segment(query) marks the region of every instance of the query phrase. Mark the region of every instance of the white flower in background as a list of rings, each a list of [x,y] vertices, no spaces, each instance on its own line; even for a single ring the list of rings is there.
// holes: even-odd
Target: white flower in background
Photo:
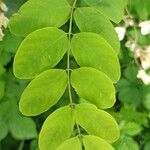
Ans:
[[[124,16],[124,20],[126,28],[127,27],[136,25],[135,24],[133,18],[130,16]]]
[[[141,27],[141,31],[142,35],[146,35],[150,34],[150,20],[142,22],[139,24],[139,27]]]
[[[4,35],[1,28],[0,29],[0,41],[2,41],[4,36]]]
[[[1,13],[0,16],[0,29],[2,27],[7,28],[8,22],[9,22],[8,18],[3,14],[5,13]]]
[[[135,42],[137,41],[135,41],[131,39],[125,43],[125,47],[129,48],[133,53],[134,51],[134,53],[137,58],[141,56],[141,50],[142,50],[140,46]]]
[[[142,52],[141,50],[140,62],[141,60],[141,65],[145,70],[149,68],[150,68],[150,55],[149,46],[145,47],[145,48]],[[146,50],[146,48],[147,48],[147,49]]]
[[[118,26],[120,27],[115,27],[115,29],[118,35],[119,40],[122,41],[124,39],[126,31],[126,28],[124,27]]]
[[[0,2],[0,7],[1,11],[6,12],[8,11],[8,9],[6,5],[1,1]]]
[[[3,26],[4,28],[8,28],[7,27],[9,21],[8,18],[4,15],[4,11],[5,13],[8,9],[6,5],[1,1],[0,2],[0,40],[1,42],[4,36],[2,28],[3,30]]]
[[[144,84],[148,85],[146,84],[150,84],[150,76],[147,74],[146,73],[144,70],[139,70],[138,75],[137,73],[137,78],[141,79],[144,83]]]
[[[134,50],[135,52],[138,47],[137,43],[133,40],[131,39],[125,43],[125,47],[129,48],[130,50],[134,52]]]

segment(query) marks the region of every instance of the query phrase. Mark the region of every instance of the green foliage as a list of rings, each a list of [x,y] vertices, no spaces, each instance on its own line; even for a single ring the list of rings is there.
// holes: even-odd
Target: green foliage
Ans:
[[[113,26],[109,20],[102,14],[100,13],[96,10],[92,8],[86,7],[80,7],[82,8],[77,8],[74,13],[74,18],[77,25],[81,32],[93,32],[98,34],[102,37],[111,45],[114,50],[118,53],[120,48],[120,44],[118,40],[118,37],[115,31]],[[87,17],[88,15],[88,19]]]
[[[58,29],[53,27],[47,27],[49,28],[44,28],[36,31],[27,36],[22,43],[17,52],[14,61],[14,73],[18,78],[27,79],[33,78],[45,70],[49,69],[47,68],[52,68],[60,61],[67,50],[67,45],[68,41],[66,33],[61,30]]]
[[[103,1],[83,0],[54,0],[28,0],[19,10],[17,13],[10,18],[9,29],[13,34],[21,37],[25,37],[18,49],[14,59],[13,70],[15,76],[21,79],[32,79],[21,95],[19,106],[21,112],[27,116],[33,116],[38,115],[48,110],[52,111],[58,101],[63,99],[65,90],[68,94],[69,104],[61,108],[55,108],[55,111],[47,117],[40,132],[38,141],[40,150],[70,149],[72,145],[75,150],[81,150],[83,145],[86,150],[95,149],[114,149],[109,143],[115,142],[119,137],[119,128],[113,117],[105,111],[101,110],[112,107],[115,102],[115,89],[113,83],[116,83],[120,77],[120,69],[119,60],[116,55],[119,51],[119,42],[115,31],[111,21],[117,23],[121,21],[124,13],[123,4],[122,0],[107,0]],[[88,103],[78,104],[78,98],[86,99]],[[71,59],[74,63],[77,63],[76,67],[71,67]],[[65,67],[61,63],[66,63]],[[82,68],[77,68],[78,64]],[[65,89],[68,85],[68,90]],[[67,54],[67,61],[65,60]]]
[[[119,62],[117,56],[111,46],[101,37],[97,34],[93,33],[89,33],[83,32],[85,33],[79,33],[74,36],[72,40],[71,46],[72,52],[76,60],[80,66],[92,67],[98,69],[102,71],[115,82],[119,80],[120,76],[120,69]],[[94,53],[93,51],[94,48]]]
[[[24,4],[19,10],[19,12],[12,17],[9,24],[11,32],[19,36],[26,36],[33,31],[41,28],[50,26],[59,27],[63,25],[69,18],[70,10],[70,6],[67,2],[66,0],[54,0],[56,1],[50,0],[43,1],[41,0],[30,0]],[[25,28],[21,28],[24,26],[25,26]]]
[[[67,140],[58,147],[58,150],[68,150],[66,149],[70,150],[68,149],[77,150],[82,150],[81,144],[78,137],[73,137],[75,138],[72,138],[68,140]]]
[[[48,117],[44,123],[39,136],[39,148],[44,150],[47,149],[57,149],[60,144],[61,144],[71,136],[73,130],[74,124],[74,119],[72,109],[68,106],[61,108],[57,110],[52,114]]]
[[[135,36],[139,37],[138,38],[138,44],[140,44],[142,46],[149,45],[150,41],[150,35],[145,35],[147,36],[142,35],[140,30],[137,28],[136,29],[132,29],[128,30],[127,35],[134,39],[137,38]],[[136,36],[135,34],[136,31]]]
[[[116,118],[119,124],[120,129],[121,133],[121,136],[119,140],[112,145],[118,150],[139,150],[139,148],[138,143],[131,137],[139,136],[137,135],[141,134],[144,128],[144,127],[148,127],[148,122],[147,115],[144,113],[139,112],[134,108],[130,106],[126,105],[120,110],[120,111],[114,114],[113,112],[113,114]]]
[[[5,82],[2,80],[0,80],[0,99],[4,96],[5,88]]]
[[[12,14],[16,13],[21,6],[22,5],[28,0],[12,0],[14,1],[10,0],[5,0],[6,6],[9,8],[7,12],[6,11],[7,16],[11,16]]]
[[[15,36],[11,33],[9,33],[11,32],[7,30],[6,29],[4,38],[3,41],[4,39],[3,44],[3,49],[5,52],[16,53],[17,50],[23,39],[24,38],[22,38]]]
[[[124,14],[124,11],[122,7],[122,1],[120,0],[111,0],[111,3],[110,0],[101,1],[97,0],[96,1],[90,0],[84,0],[87,5],[90,6],[94,7],[97,10],[101,13],[103,14],[111,20],[115,22],[115,23],[119,23],[121,20]]]
[[[117,140],[119,136],[119,129],[117,124],[113,117],[111,115],[104,111],[96,108],[94,105],[84,103],[76,106],[76,111],[77,123],[82,127],[91,135],[95,135],[102,138],[111,143]]]
[[[103,73],[95,69],[91,68],[82,67],[78,69],[76,69],[74,70],[71,75],[71,80],[72,86],[73,86],[80,97],[94,104],[99,108],[105,109],[103,108],[109,108],[113,106],[115,102],[115,89],[111,80]]]
[[[25,117],[20,114],[18,109],[17,102],[16,104],[15,99],[10,99],[10,98],[6,101],[1,103],[0,106],[0,122],[1,120],[0,127],[1,131],[3,131],[1,135],[0,133],[0,140],[4,139],[7,135],[9,131],[13,137],[19,140],[29,139],[36,138],[37,136],[36,126],[32,119],[30,118]]]
[[[100,150],[98,149],[105,150],[114,150],[114,148],[112,146],[102,139],[98,137],[90,135],[86,136],[85,136],[83,140],[84,146],[85,144],[85,149],[88,150],[93,150],[91,149],[96,150]]]
[[[139,19],[145,20],[150,18],[150,11],[149,10],[150,0],[147,0],[143,2],[144,1],[138,0],[128,0],[129,2],[129,6],[130,10],[133,14],[135,16],[138,18],[141,18]]]
[[[126,68],[126,70],[125,70],[123,75],[125,76],[118,82],[117,88],[119,93],[119,99],[124,102],[131,104],[137,105],[137,106],[141,104],[141,96],[140,87],[142,84],[142,82],[136,78],[137,72],[138,72],[138,68],[134,66],[129,66],[131,67]]]
[[[148,144],[147,142],[144,148],[144,150],[149,150],[150,148],[150,141]]]
[[[67,82],[67,76],[65,71],[64,70],[60,70],[54,69],[52,70],[48,70],[42,73],[33,80],[30,83],[24,91],[21,97],[19,105],[20,109],[20,110],[24,115],[31,116],[37,115],[42,113],[46,111],[55,104],[57,103],[60,98],[63,94],[66,88]],[[59,83],[58,81],[59,79]]]
[[[119,141],[117,142],[119,143],[115,143],[114,146],[117,150],[139,150],[138,145],[131,137],[125,136],[123,137],[121,137]]]
[[[9,29],[2,28],[5,35],[2,42],[0,42],[0,149],[5,150],[13,149],[18,150],[55,150],[129,150],[150,150],[150,143],[149,124],[150,114],[150,85],[144,85],[142,81],[136,77],[139,69],[140,63],[132,49],[124,46],[127,41],[132,41],[136,40],[137,44],[143,48],[149,45],[150,41],[150,35],[142,36],[139,23],[150,18],[150,14],[149,10],[150,0],[140,1],[142,0],[43,0],[4,0],[9,9],[5,16],[10,17]],[[126,35],[120,45],[114,26],[126,26]],[[122,19],[124,14],[123,8],[126,8],[126,15],[129,17],[124,17],[124,20],[129,22],[124,23]],[[37,116],[32,119],[24,116],[18,111],[20,110],[26,116]],[[121,71],[120,70],[119,62],[117,55],[120,57]],[[127,26],[133,21],[135,26]],[[122,72],[121,80],[114,86],[119,79]],[[14,73],[18,80],[12,74],[13,70]],[[12,69],[12,61],[14,64]],[[115,24],[120,22],[120,25]],[[113,108],[111,108],[115,104]]]
[[[150,105],[149,94],[150,86],[148,85],[143,85],[142,81],[138,79],[137,78],[138,68],[135,66],[134,65],[127,67],[124,71],[123,76],[119,82],[118,81],[117,87],[119,94],[119,99],[123,102],[130,104],[137,107],[141,105],[142,104],[148,109],[150,109]]]

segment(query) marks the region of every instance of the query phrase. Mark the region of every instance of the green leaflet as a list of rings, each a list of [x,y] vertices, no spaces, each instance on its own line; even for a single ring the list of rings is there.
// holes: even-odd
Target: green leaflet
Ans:
[[[131,3],[135,4],[133,5],[133,9],[135,9],[135,12],[136,10],[138,16],[136,16],[142,20],[149,20],[150,14],[149,8],[150,4],[150,0],[147,0],[143,2],[144,1],[138,0],[130,0],[129,3],[130,4]]]
[[[85,148],[85,150],[114,150],[114,148],[108,143],[104,140],[98,137],[91,135],[86,135],[82,137],[83,139],[83,144]],[[82,150],[81,143],[78,137],[73,137],[75,138],[72,138],[68,140],[67,140],[62,144],[59,146],[57,150]]]
[[[142,132],[142,127],[137,123],[136,123],[133,121],[125,123],[124,124],[124,128],[122,129],[122,133],[127,134],[125,135],[135,136],[139,134],[140,134],[141,130]]]
[[[5,35],[3,39],[3,50],[11,53],[15,53],[21,43],[23,39],[22,37],[18,37],[14,35],[11,33],[9,32],[11,31],[6,30]]]
[[[24,139],[28,140],[32,138],[37,138],[36,124],[35,124],[31,118],[24,117],[14,114],[16,115],[12,115],[9,121],[9,127],[11,135],[16,139],[19,139],[17,140],[22,139],[22,140]]]
[[[102,14],[96,10],[92,8],[88,7],[80,7],[82,8],[77,8],[74,13],[74,18],[77,25],[80,30],[80,31],[85,32],[92,32],[97,33],[107,41],[117,53],[118,53],[120,49],[120,45],[116,31],[115,31],[113,26],[109,20]]]
[[[88,101],[96,105],[97,107],[102,108],[109,108],[113,106],[115,102],[115,89],[111,80],[103,73],[93,68],[81,67],[81,68],[73,70],[73,71],[71,75],[71,81],[72,85],[75,89],[75,90],[81,98],[83,98]]]
[[[0,76],[4,74],[6,71],[6,70],[2,64],[0,64]]]
[[[88,33],[85,32],[81,33],[75,34],[72,40],[71,44],[71,48],[73,55],[80,66],[93,67],[98,69],[105,73],[107,76],[111,78],[113,82],[117,82],[119,80],[120,76],[120,68],[119,61],[116,54],[112,48],[102,37],[97,34],[93,33]]]
[[[142,95],[143,93],[142,86],[142,82],[138,79],[136,77],[138,72],[138,68],[132,65],[130,65],[124,70],[122,79],[117,83],[118,94],[119,100],[126,103],[131,104],[135,106],[140,106],[141,104],[144,100],[144,96]]]
[[[119,129],[117,124],[115,120],[111,115],[104,111],[96,108],[94,105],[86,103],[83,103],[76,106],[76,116],[77,122],[80,126],[86,130],[88,134],[94,135],[104,139],[109,142],[115,142],[119,137]]]
[[[31,82],[24,91],[21,97],[20,103],[19,104],[20,110],[24,115],[31,116],[37,115],[42,113],[46,111],[55,104],[56,104],[63,94],[66,88],[67,84],[67,75],[65,71],[66,70],[62,70],[55,69],[51,70],[48,70],[42,73],[33,80]]]
[[[150,141],[146,143],[144,147],[144,150],[149,150],[150,148]]]
[[[2,140],[7,136],[8,132],[8,128],[6,122],[3,122],[1,116],[0,117],[1,120],[0,125],[0,142]]]
[[[67,140],[58,147],[57,150],[82,150],[81,143],[78,137],[73,137],[75,138],[72,138],[68,140]]]
[[[1,140],[7,136],[8,132],[10,132],[13,138],[17,139],[18,140],[28,140],[33,138],[37,138],[36,124],[34,122],[31,118],[29,118],[22,116],[19,112],[17,104],[15,101],[15,99],[10,99],[6,100],[5,98],[6,101],[1,103],[0,106],[0,131],[1,129],[0,136],[0,140]]]
[[[68,45],[68,41],[67,34],[63,31],[54,27],[49,27],[41,29],[35,31],[26,37],[20,46],[16,54],[14,61],[14,73],[16,77],[23,79],[28,79],[33,78],[43,71],[49,68],[53,68],[62,58],[66,52],[67,50]]]
[[[26,36],[30,33],[38,29],[45,27],[51,26],[56,27],[60,27],[65,23],[66,23],[69,18],[70,10],[70,6],[67,0],[30,0],[24,4],[20,9],[19,12],[14,15],[10,20],[9,27],[12,33],[19,36]]]
[[[132,137],[126,136],[121,137],[115,144],[114,142],[114,145],[115,149],[118,150],[139,150],[138,143],[131,138]]]
[[[2,51],[0,54],[1,59],[0,60],[0,64],[5,65],[7,65],[11,60],[12,54],[9,52],[7,52],[3,50]]]
[[[114,148],[108,143],[104,140],[98,137],[90,135],[85,136],[83,137],[83,141],[85,149],[86,150],[114,150]]]
[[[74,124],[73,114],[72,110],[70,106],[68,106],[58,109],[48,117],[44,123],[39,136],[39,146],[40,150],[55,150],[65,141],[69,138],[70,138],[71,134],[73,130]]]
[[[96,9],[107,17],[111,20],[116,23],[119,23],[123,17],[124,13],[122,5],[122,0],[84,0],[86,3],[88,5],[95,8]]]
[[[129,0],[122,0],[123,7],[125,7],[127,5],[128,1]]]
[[[137,80],[137,77],[136,77],[138,73],[138,67],[134,66],[128,66],[124,71],[124,76],[129,82],[133,82],[133,81]]]
[[[0,99],[4,96],[5,88],[5,81],[4,81],[0,79]]]
[[[5,0],[5,3],[8,8],[9,8],[7,14],[8,18],[9,17],[19,10],[19,8],[28,0],[15,0],[11,1],[9,0]]]

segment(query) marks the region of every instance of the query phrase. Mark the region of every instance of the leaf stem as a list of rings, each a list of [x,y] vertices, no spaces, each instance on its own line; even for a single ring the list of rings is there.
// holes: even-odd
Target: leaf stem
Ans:
[[[24,145],[24,141],[21,141],[21,142],[19,146],[18,150],[23,150]]]
[[[76,9],[76,4],[77,0],[74,0],[73,4],[71,8],[71,13],[69,25],[68,39],[69,39],[68,45],[67,58],[67,69],[66,69],[68,77],[68,91],[70,103],[71,108],[75,109],[74,108],[74,106],[72,96],[71,90],[70,75],[70,71],[72,71],[72,69],[70,67],[70,58],[71,44],[71,36],[73,35],[72,31],[73,19],[73,14],[75,7]],[[80,128],[77,122],[76,123],[78,134],[80,137],[81,135]]]
[[[68,92],[69,96],[70,104],[73,104],[72,95],[71,90],[70,75],[70,69],[71,71],[70,66],[70,57],[71,43],[72,28],[73,20],[73,14],[77,0],[74,0],[73,4],[71,8],[71,13],[69,25],[68,39],[69,39],[68,45],[67,58],[67,68],[68,82]]]

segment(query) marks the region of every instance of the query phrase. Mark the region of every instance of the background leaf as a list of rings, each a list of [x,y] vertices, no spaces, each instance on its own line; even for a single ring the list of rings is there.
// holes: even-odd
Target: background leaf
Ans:
[[[23,117],[19,116],[13,115],[9,122],[9,128],[11,133],[14,138],[19,139],[23,139],[21,140],[27,139],[36,138],[37,136],[36,126],[32,119],[30,118]]]

